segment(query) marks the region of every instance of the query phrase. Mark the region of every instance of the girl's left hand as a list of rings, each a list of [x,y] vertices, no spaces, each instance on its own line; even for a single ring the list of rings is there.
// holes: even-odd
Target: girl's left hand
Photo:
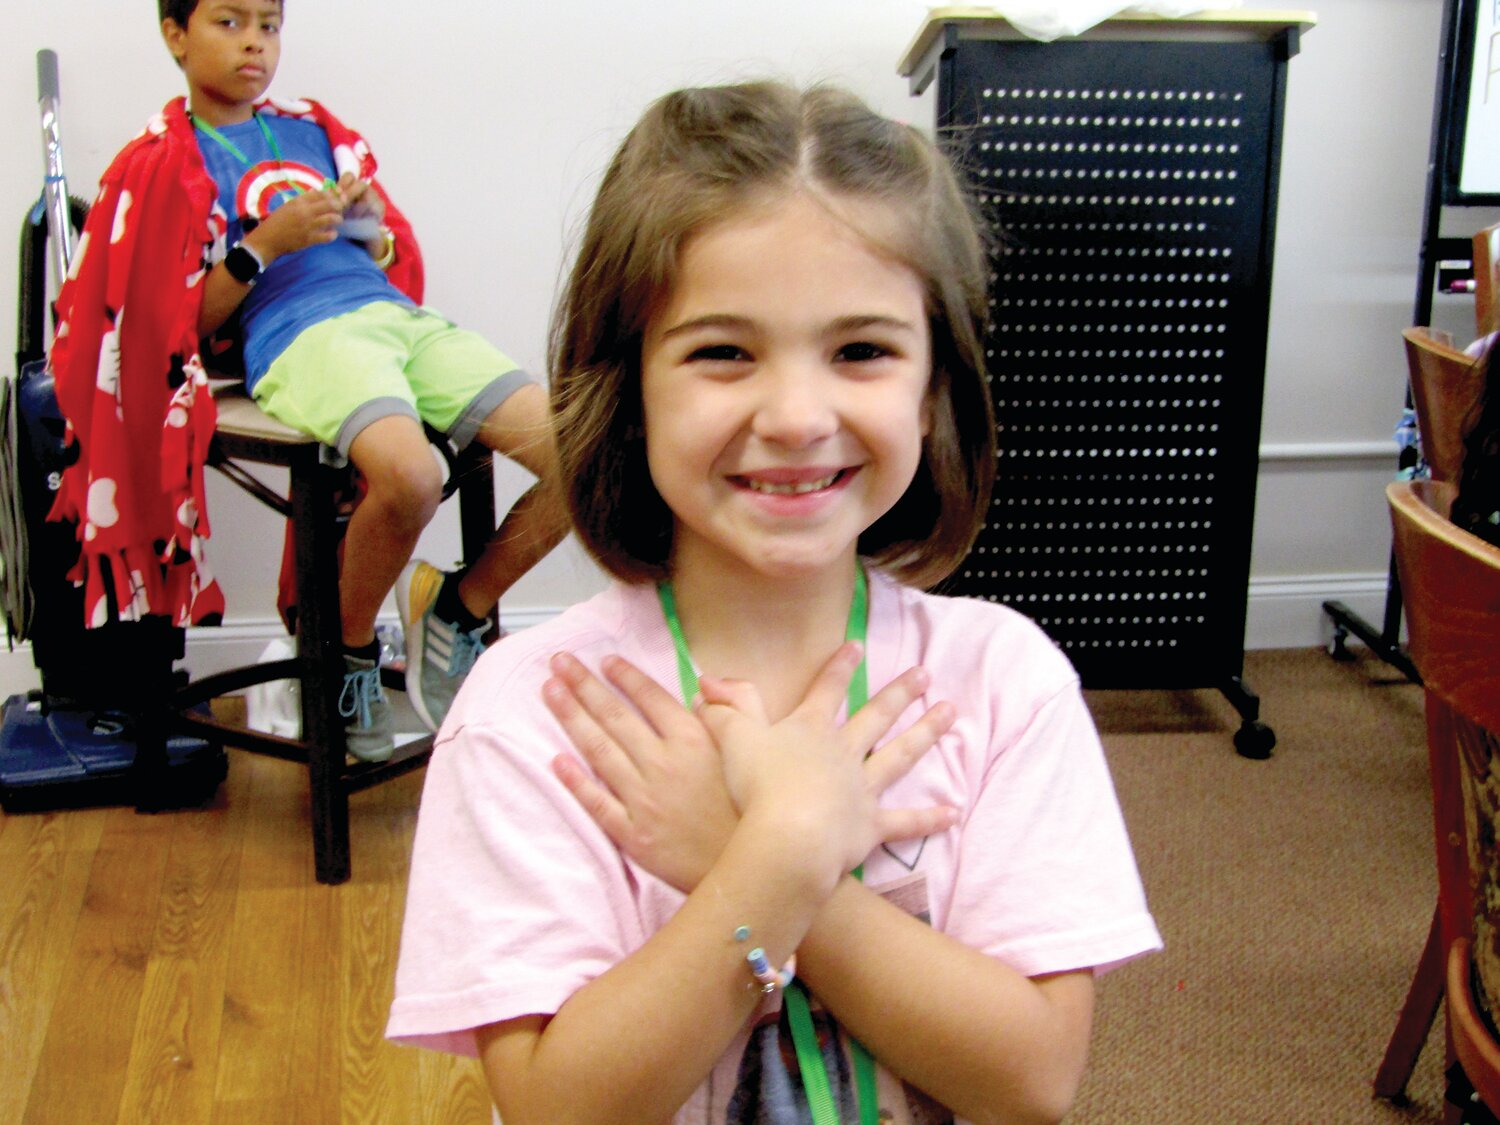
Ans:
[[[624,659],[609,655],[600,664],[611,690],[571,655],[557,654],[550,663],[554,676],[543,685],[543,699],[592,771],[591,775],[573,755],[560,754],[552,762],[555,773],[584,809],[626,855],[648,871],[685,893],[691,893],[721,854],[739,819],[726,787],[719,752],[700,721],[663,688]]]
[[[780,722],[770,723],[756,687],[746,682],[701,677],[698,713],[720,750],[731,799],[747,822],[760,810],[773,809],[790,830],[804,831],[810,872],[823,866],[834,879],[857,866],[879,844],[925,836],[951,827],[959,813],[952,807],[884,808],[878,798],[929,752],[954,723],[957,712],[946,700],[929,707],[915,722],[875,749],[910,705],[920,699],[930,684],[924,668],[910,668],[871,697],[865,706],[839,726],[838,716],[863,649],[856,643],[845,643],[825,664],[796,708]],[[787,810],[795,807],[811,815],[795,828]]]

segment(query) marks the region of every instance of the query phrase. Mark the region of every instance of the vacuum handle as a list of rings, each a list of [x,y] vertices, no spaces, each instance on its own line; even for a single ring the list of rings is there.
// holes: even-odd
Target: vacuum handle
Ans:
[[[72,232],[69,222],[69,206],[63,169],[59,116],[60,88],[57,54],[49,48],[37,51],[38,99],[41,119],[46,175],[43,194],[48,222],[53,262],[53,283],[59,287],[68,273],[73,251]]]
[[[42,49],[37,52],[37,73],[39,100],[49,99],[58,100],[60,96],[60,88],[57,53],[50,49]]]

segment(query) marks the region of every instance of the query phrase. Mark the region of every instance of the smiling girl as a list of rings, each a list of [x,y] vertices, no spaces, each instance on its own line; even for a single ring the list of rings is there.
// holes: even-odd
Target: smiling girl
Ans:
[[[759,84],[677,92],[657,102],[627,138],[604,179],[553,334],[559,447],[579,537],[618,582],[603,594],[491,650],[473,673],[437,741],[419,817],[391,1036],[481,1057],[504,1123],[1048,1121],[1065,1114],[1086,1064],[1095,971],[1158,947],[1103,757],[1071,667],[1035,627],[1005,607],[922,594],[964,559],[989,504],[995,433],[981,361],[988,264],[977,226],[945,160],[928,141],[837,91]]]

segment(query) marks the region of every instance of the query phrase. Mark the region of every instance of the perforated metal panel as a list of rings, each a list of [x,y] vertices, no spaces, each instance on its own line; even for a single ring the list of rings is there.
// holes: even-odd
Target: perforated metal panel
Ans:
[[[998,481],[987,527],[950,589],[1012,605],[1036,619],[1067,651],[1089,687],[1218,687],[1241,671],[1263,375],[1282,67],[1275,43],[1073,42],[1049,44],[966,39],[952,44],[939,69],[939,123],[960,154],[1004,243],[994,262],[988,354],[999,429]]]

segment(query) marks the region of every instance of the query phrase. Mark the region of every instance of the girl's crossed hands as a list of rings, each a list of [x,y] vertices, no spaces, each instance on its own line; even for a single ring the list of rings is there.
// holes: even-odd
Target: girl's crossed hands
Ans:
[[[808,866],[829,888],[880,843],[923,836],[949,827],[958,815],[952,808],[881,809],[878,796],[912,767],[954,722],[952,705],[940,702],[873,755],[869,751],[928,686],[927,673],[916,667],[891,682],[841,728],[837,716],[860,655],[859,646],[846,643],[825,664],[800,704],[778,724],[768,722],[757,690],[750,683],[703,678],[696,714],[687,710],[656,683],[622,658],[608,656],[600,666],[613,691],[567,654],[552,658],[553,677],[543,687],[544,700],[593,774],[567,753],[554,758],[554,771],[591,817],[631,859],[678,889],[690,893],[714,863],[743,818],[771,831],[795,833],[805,843]]]

